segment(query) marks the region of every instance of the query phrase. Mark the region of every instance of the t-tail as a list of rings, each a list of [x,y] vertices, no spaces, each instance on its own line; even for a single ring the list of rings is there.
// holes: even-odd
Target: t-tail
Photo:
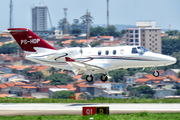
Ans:
[[[8,31],[9,29],[11,35],[12,35],[19,45],[23,50],[26,53],[42,53],[55,51],[56,49],[48,43],[42,39],[30,30],[26,28],[8,28]]]

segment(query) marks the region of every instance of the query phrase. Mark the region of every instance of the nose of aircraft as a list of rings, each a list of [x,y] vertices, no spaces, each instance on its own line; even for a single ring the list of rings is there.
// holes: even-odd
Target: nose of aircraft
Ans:
[[[166,65],[170,65],[176,63],[177,59],[173,57],[165,55],[163,55],[163,59],[168,62],[166,64]]]

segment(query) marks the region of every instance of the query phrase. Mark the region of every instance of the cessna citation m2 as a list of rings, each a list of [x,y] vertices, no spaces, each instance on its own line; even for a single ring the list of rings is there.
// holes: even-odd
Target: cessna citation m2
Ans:
[[[176,63],[176,59],[172,57],[165,55],[160,54],[151,52],[144,48],[145,47],[137,46],[127,46],[105,47],[94,47],[92,48],[91,46],[83,48],[78,47],[59,49],[61,50],[56,50],[55,48],[39,37],[27,28],[10,28],[7,30],[9,30],[11,34],[26,54],[26,59],[39,63],[54,67],[68,70],[72,70],[76,75],[80,74],[84,74],[87,75],[86,80],[89,82],[93,81],[93,74],[102,73],[101,80],[105,82],[106,81],[108,80],[108,71],[109,71],[121,68],[137,68],[142,67],[143,69],[146,67],[150,67],[155,68],[153,75],[158,78],[159,74],[159,73],[156,69],[157,66],[165,66],[170,65]]]

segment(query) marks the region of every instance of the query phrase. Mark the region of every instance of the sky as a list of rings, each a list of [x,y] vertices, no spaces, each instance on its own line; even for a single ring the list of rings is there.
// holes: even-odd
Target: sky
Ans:
[[[168,29],[171,22],[172,26],[172,29],[176,29],[180,30],[180,9],[179,4],[180,6],[180,0],[109,0],[109,24],[112,25],[116,24],[131,25],[136,25],[136,21],[143,20],[156,20],[156,25],[164,29]],[[107,0],[43,0],[46,5],[48,6],[51,17],[53,27],[58,27],[58,21],[64,17],[64,8],[68,8],[67,13],[67,19],[69,23],[73,23],[73,19],[80,19],[81,16],[85,14],[87,10],[90,12],[94,19],[92,24],[107,24]],[[42,0],[13,0],[13,27],[20,27],[27,28],[31,29],[31,8],[34,6],[39,6],[39,5],[43,6]],[[10,0],[0,0],[0,31],[6,30],[9,26],[9,18],[10,10],[9,8]],[[50,28],[49,17],[48,19],[48,28]]]

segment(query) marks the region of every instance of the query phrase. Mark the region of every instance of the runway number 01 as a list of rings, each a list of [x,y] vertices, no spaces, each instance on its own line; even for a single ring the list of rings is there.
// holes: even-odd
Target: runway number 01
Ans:
[[[86,112],[86,114],[92,114],[92,109],[87,109]]]
[[[96,107],[83,107],[83,116],[88,115],[92,115],[96,114]]]

